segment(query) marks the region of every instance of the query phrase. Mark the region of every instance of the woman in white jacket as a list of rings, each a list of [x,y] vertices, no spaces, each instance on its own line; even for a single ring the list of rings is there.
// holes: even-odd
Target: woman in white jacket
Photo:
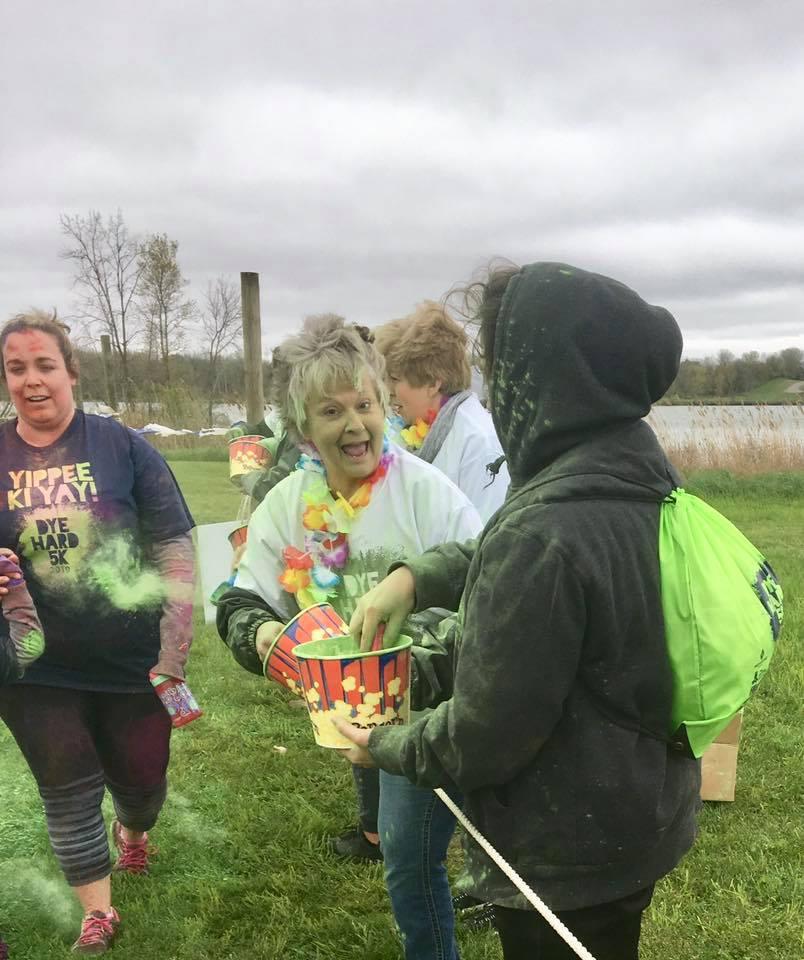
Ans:
[[[377,331],[377,347],[385,357],[392,405],[406,425],[400,436],[409,449],[438,468],[464,492],[486,522],[503,503],[509,483],[508,470],[502,461],[503,453],[490,415],[470,388],[471,378],[467,336],[462,327],[451,318],[444,307],[432,301],[424,301],[409,317],[393,321]]]

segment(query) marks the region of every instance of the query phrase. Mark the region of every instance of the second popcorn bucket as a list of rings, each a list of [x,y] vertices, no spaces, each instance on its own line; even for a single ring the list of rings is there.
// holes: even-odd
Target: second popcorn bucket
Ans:
[[[344,635],[310,642],[296,647],[293,652],[298,661],[302,686],[317,745],[330,748],[348,748],[353,744],[337,731],[332,722],[336,716],[364,729],[389,724],[408,724],[410,713],[409,686],[412,639],[401,635],[394,646],[384,649],[361,652],[354,638]]]
[[[231,439],[228,444],[229,456],[229,466],[230,480],[238,486],[243,475],[256,470],[264,470],[270,468],[272,461],[272,455],[270,449],[266,446],[264,437],[257,435],[247,435]]]
[[[228,534],[228,539],[233,550],[236,551],[247,542],[248,530],[248,522],[237,527]]]
[[[297,645],[324,638],[337,637],[348,632],[348,626],[329,603],[319,603],[306,608],[289,621],[277,638],[264,661],[264,674],[295,693],[302,694],[298,663],[293,653]]]

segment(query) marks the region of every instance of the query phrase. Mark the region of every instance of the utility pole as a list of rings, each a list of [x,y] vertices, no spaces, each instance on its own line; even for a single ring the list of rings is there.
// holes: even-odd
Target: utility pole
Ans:
[[[112,355],[110,335],[106,334],[102,334],[100,338],[101,342],[102,360],[106,396],[107,402],[112,409],[116,411],[117,403],[116,390],[113,372]]]
[[[259,273],[241,272],[241,298],[246,398],[246,419],[249,424],[256,424],[264,418],[264,402],[262,364],[261,328],[259,284]]]

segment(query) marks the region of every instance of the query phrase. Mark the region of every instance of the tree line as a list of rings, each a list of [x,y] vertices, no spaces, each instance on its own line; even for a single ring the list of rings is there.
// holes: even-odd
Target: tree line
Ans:
[[[762,355],[756,351],[747,352],[738,357],[727,350],[721,350],[715,358],[710,357],[702,360],[685,359],[681,363],[679,374],[668,392],[668,396],[681,398],[724,397],[740,396],[751,391],[773,379],[780,378],[795,380],[804,380],[804,351],[796,347],[789,347],[777,353]]]
[[[75,300],[74,311],[85,340],[109,336],[113,368],[110,373],[117,398],[123,401],[148,400],[155,388],[181,384],[206,394],[210,415],[213,401],[237,390],[242,379],[242,363],[237,376],[226,356],[241,344],[242,324],[239,289],[232,280],[222,275],[210,282],[200,303],[187,296],[188,283],[178,262],[178,243],[162,232],[141,236],[130,233],[120,210],[106,217],[95,209],[84,215],[61,215],[60,226],[65,243],[60,255],[72,265]],[[86,348],[79,351],[83,367],[84,395],[93,399],[108,395],[100,355]],[[192,336],[192,356],[182,355]]]
[[[83,396],[88,399],[109,399],[159,408],[178,397],[192,396],[196,408],[201,400],[211,425],[214,402],[242,400],[242,323],[239,285],[222,274],[209,283],[200,303],[187,295],[188,282],[179,265],[178,242],[161,233],[137,235],[130,232],[120,210],[108,217],[92,209],[86,214],[62,215],[59,221],[64,244],[60,254],[72,267],[75,296],[74,313],[67,320],[80,326],[72,333],[78,347]],[[703,360],[685,359],[667,396],[678,398],[734,397],[744,394],[775,378],[804,379],[804,350],[792,347],[767,356],[753,350],[738,357],[726,350]],[[112,367],[107,378],[98,344],[104,334],[110,339]],[[270,366],[263,366],[266,389],[270,379]]]
[[[166,423],[170,410],[173,417],[168,425],[197,428],[213,425],[213,406],[218,403],[231,403],[240,405],[244,403],[244,379],[242,351],[230,353],[220,357],[212,377],[208,356],[200,352],[176,354],[171,357],[171,382],[152,378],[153,362],[144,351],[129,351],[128,367],[132,382],[125,398],[107,382],[101,351],[78,347],[76,351],[80,369],[80,396],[82,400],[109,402],[118,409],[137,407],[142,415],[140,419]],[[269,363],[263,362],[263,380],[266,397],[270,388],[271,367]],[[214,391],[209,385],[214,382]]]

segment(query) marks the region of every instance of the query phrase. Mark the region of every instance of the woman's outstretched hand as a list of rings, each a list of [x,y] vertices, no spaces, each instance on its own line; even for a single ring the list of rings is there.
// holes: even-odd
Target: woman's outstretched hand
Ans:
[[[349,627],[351,635],[359,642],[361,650],[366,651],[371,649],[373,641],[381,624],[387,624],[383,644],[384,648],[393,645],[407,616],[413,611],[415,602],[415,580],[410,570],[404,566],[396,569],[359,600],[351,619]]]

